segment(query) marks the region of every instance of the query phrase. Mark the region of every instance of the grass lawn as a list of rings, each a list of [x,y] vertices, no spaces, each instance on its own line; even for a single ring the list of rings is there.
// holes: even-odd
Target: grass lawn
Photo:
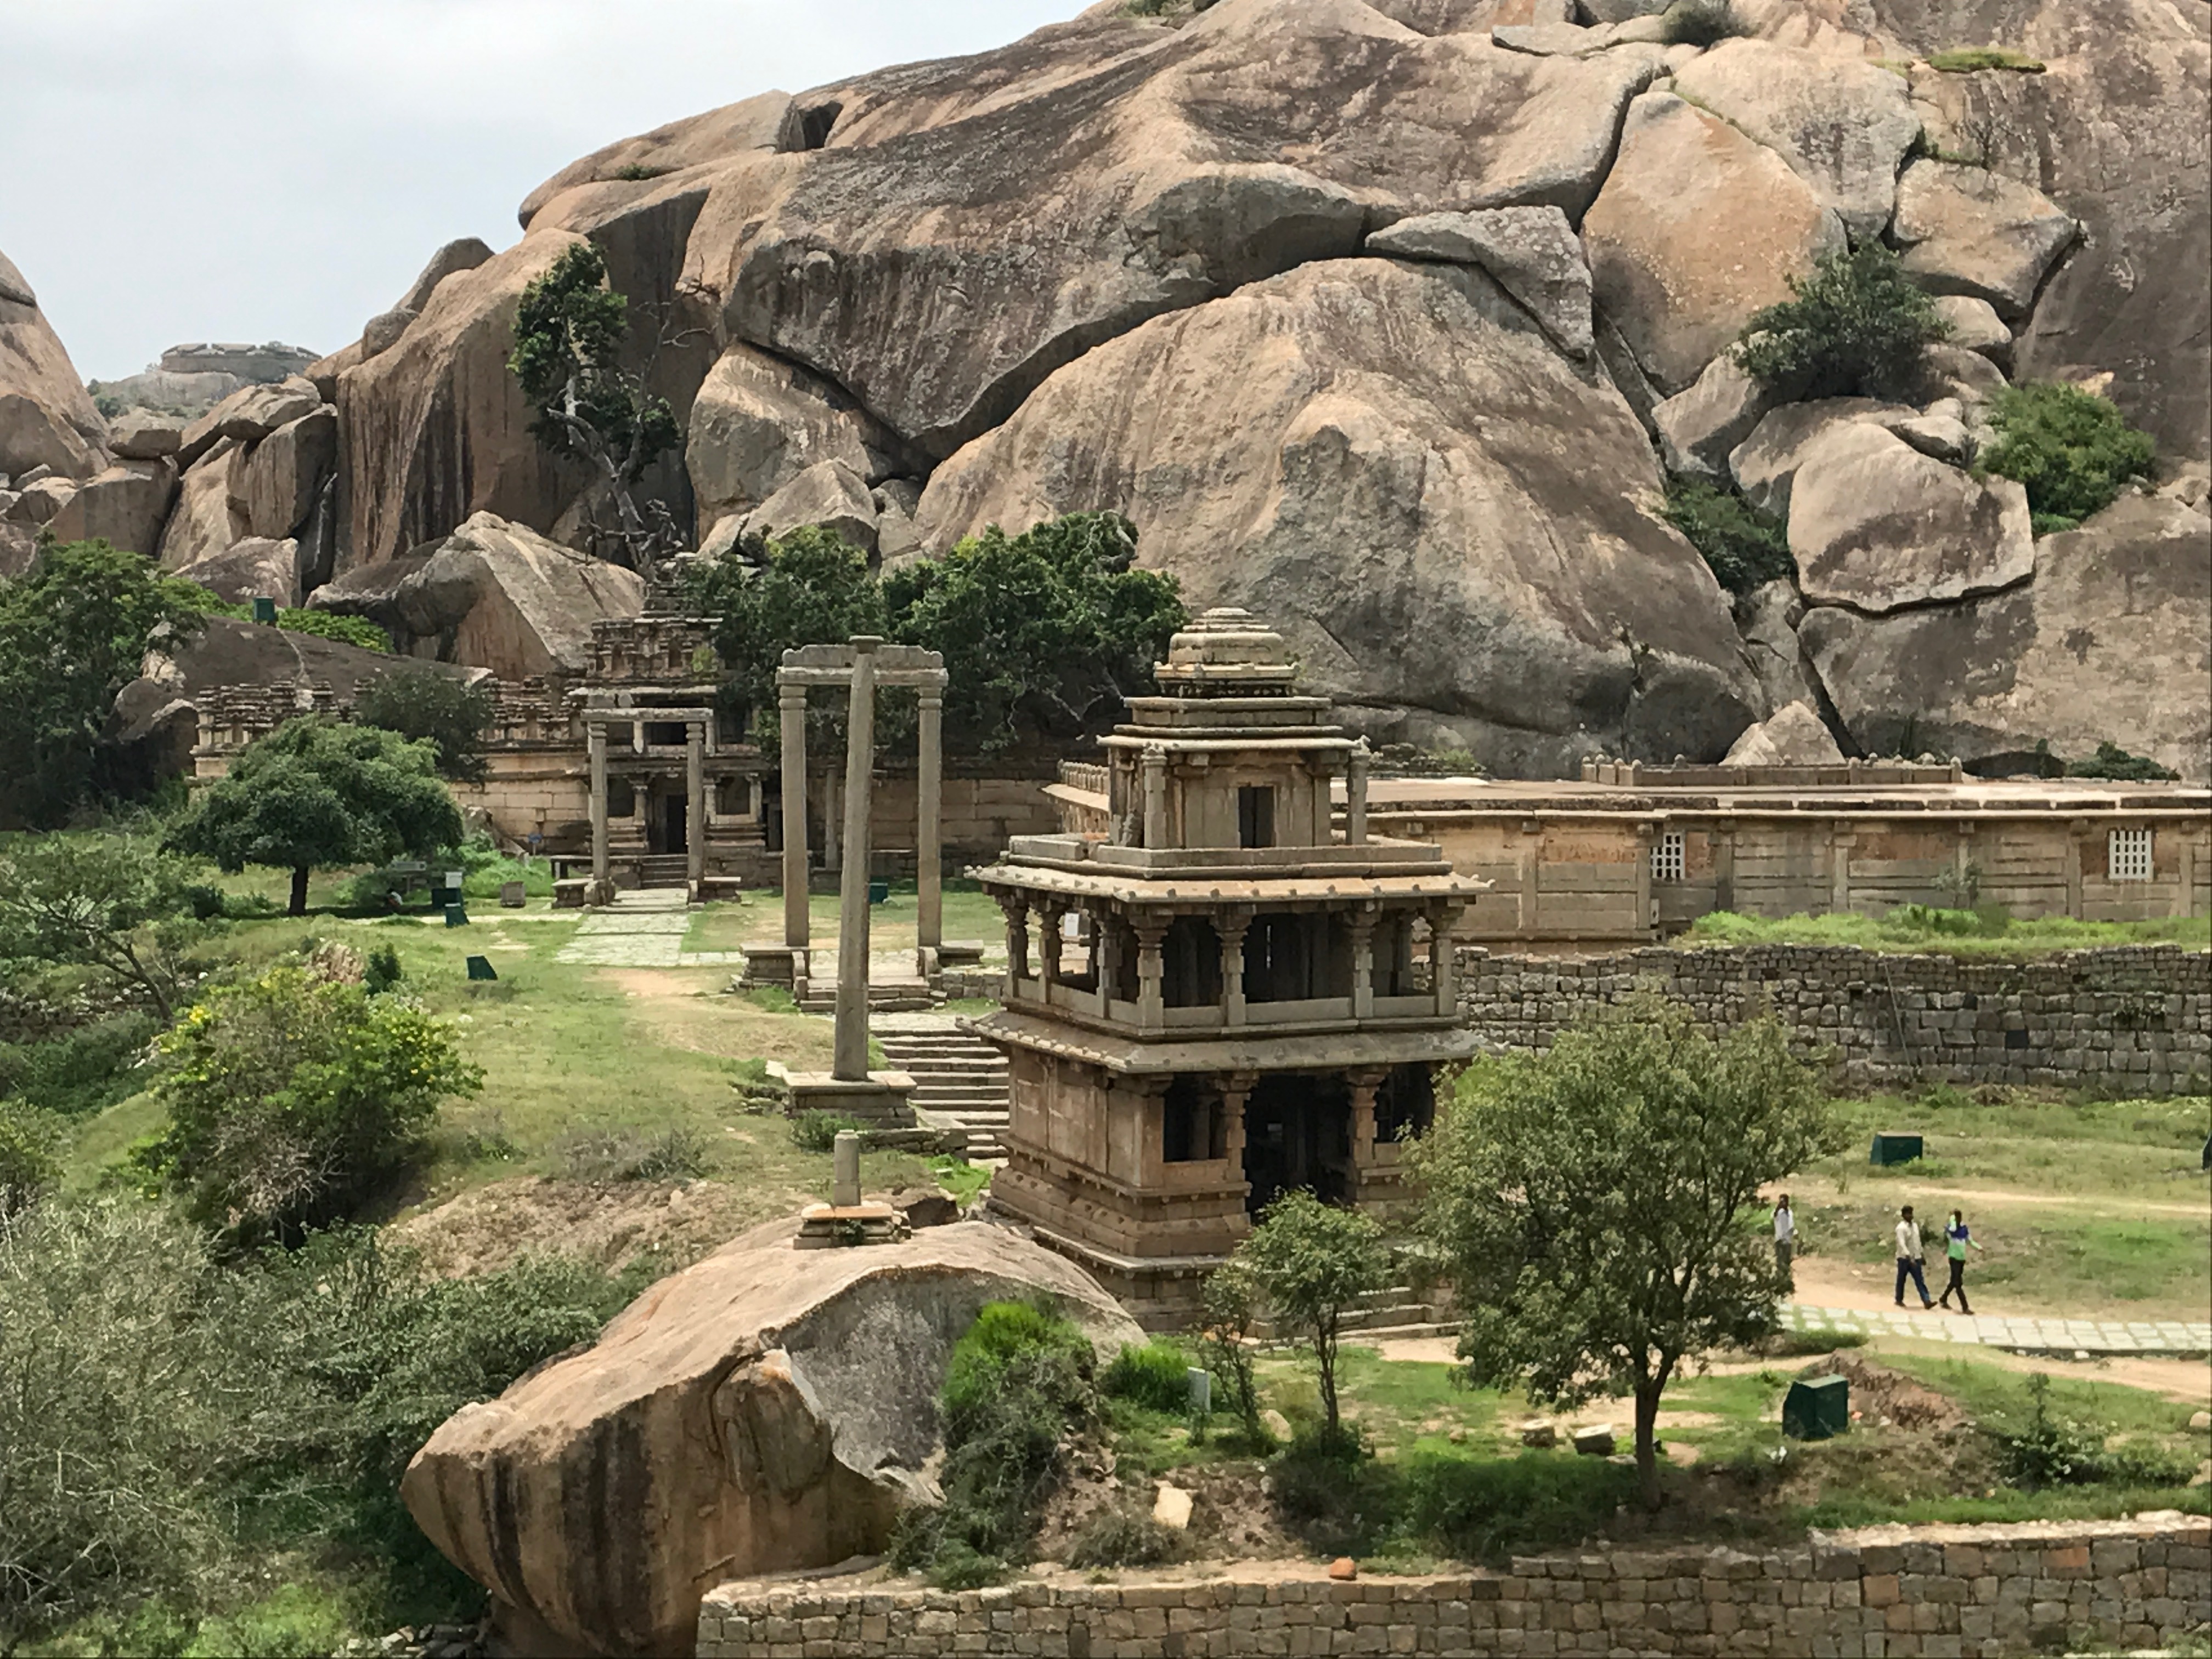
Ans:
[[[1708,913],[1671,941],[1678,949],[1777,944],[1853,946],[1873,951],[1939,953],[1961,957],[2030,957],[2098,946],[2170,943],[2197,951],[2212,948],[2212,917],[2170,918],[2130,922],[2094,922],[2061,918],[2014,920],[1996,910],[1935,910],[1921,906],[1900,906],[1881,917],[1850,914],[1761,918],[1726,912]]]

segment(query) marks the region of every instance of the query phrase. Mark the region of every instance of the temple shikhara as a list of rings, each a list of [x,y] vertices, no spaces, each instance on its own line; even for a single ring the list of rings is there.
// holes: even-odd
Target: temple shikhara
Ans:
[[[1367,750],[1329,721],[1329,700],[1300,694],[1280,636],[1241,611],[1215,610],[1176,636],[1157,676],[1161,695],[1131,699],[1131,720],[1104,738],[1107,831],[1015,837],[1000,860],[976,874],[1006,916],[1009,967],[1002,1010],[970,1024],[1011,1057],[1009,1162],[991,1186],[993,1206],[1089,1269],[1150,1325],[1177,1326],[1194,1313],[1200,1285],[1274,1195],[1301,1186],[1332,1200],[1387,1208],[1403,1194],[1398,1138],[1429,1123],[1436,1066],[1474,1053],[1475,1036],[1459,1024],[1451,966],[1454,932],[1485,882],[1457,875],[1435,845],[1370,836],[1366,827]],[[1339,780],[1346,805],[1341,840],[1333,821]]]

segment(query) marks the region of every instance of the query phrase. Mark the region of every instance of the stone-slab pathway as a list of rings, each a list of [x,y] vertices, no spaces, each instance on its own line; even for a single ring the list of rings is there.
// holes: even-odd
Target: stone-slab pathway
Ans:
[[[1784,1310],[1785,1322],[1796,1330],[1850,1332],[1869,1335],[1898,1335],[2036,1352],[2150,1356],[2212,1353],[2212,1324],[2165,1321],[2096,1321],[2001,1316],[1961,1316],[1912,1310],[1869,1311],[1790,1304]]]
[[[560,962],[599,966],[673,968],[686,965],[682,945],[691,919],[683,889],[644,889],[621,892],[613,905],[588,910],[556,958]]]

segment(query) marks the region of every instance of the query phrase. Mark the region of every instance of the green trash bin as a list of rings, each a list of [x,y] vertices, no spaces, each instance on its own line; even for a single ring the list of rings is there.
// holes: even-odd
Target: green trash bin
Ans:
[[[445,926],[449,928],[469,926],[469,919],[462,904],[458,902],[446,904],[443,909]]]
[[[466,971],[469,981],[495,981],[498,976],[488,957],[472,954],[466,958]]]
[[[888,881],[871,881],[868,890],[869,897],[868,901],[871,905],[881,905],[886,903],[890,896],[890,885]]]
[[[1848,1379],[1839,1376],[1827,1376],[1794,1381],[1784,1397],[1781,1423],[1786,1437],[1805,1440],[1824,1439],[1849,1431],[1850,1419]]]
[[[1919,1159],[1923,1154],[1923,1139],[1920,1134],[1891,1132],[1877,1132],[1873,1138],[1869,1158],[1870,1164],[1880,1166],[1895,1165]]]

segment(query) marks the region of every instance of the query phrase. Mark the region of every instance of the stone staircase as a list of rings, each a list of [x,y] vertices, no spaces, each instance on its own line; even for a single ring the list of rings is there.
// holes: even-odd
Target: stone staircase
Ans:
[[[890,1065],[915,1079],[911,1101],[917,1111],[965,1130],[971,1160],[1005,1157],[1004,1136],[1009,1113],[1009,1076],[1006,1059],[999,1049],[959,1030],[952,1018],[909,1012],[872,1022],[872,1033],[883,1048]]]
[[[1395,1285],[1363,1294],[1340,1321],[1340,1331],[1346,1340],[1356,1341],[1457,1334],[1459,1326],[1449,1318],[1443,1291],[1436,1289],[1425,1297],[1407,1285]],[[1265,1321],[1255,1327],[1255,1334],[1265,1342],[1281,1343],[1297,1340],[1295,1334],[1279,1331]]]
[[[890,980],[872,976],[867,990],[872,1019],[872,1035],[882,1036],[872,1018],[878,1015],[927,1011],[935,1006],[927,982],[921,979]],[[826,1016],[835,1015],[836,984],[834,976],[810,979],[807,994],[798,1001],[801,1012]],[[893,1056],[894,1069],[904,1069]]]

